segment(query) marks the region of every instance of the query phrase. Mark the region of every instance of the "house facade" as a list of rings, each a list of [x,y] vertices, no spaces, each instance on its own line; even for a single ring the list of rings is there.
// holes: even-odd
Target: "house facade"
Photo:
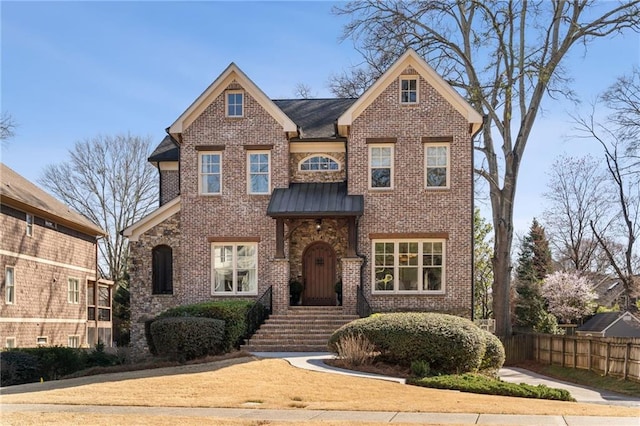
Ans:
[[[56,345],[76,347],[86,347],[95,345],[99,339],[107,346],[111,345],[112,326],[111,307],[112,282],[100,279],[96,280],[97,238],[106,235],[104,231],[5,165],[0,163],[0,228],[2,232],[0,240],[0,268],[2,291],[0,306],[0,343],[4,347],[33,347],[41,345]]]
[[[207,300],[235,298],[256,299],[271,288],[274,313],[285,314],[290,307],[289,282],[295,280],[304,283],[301,306],[336,306],[335,283],[342,281],[342,311],[355,314],[359,288],[374,311],[414,310],[447,312],[470,317],[472,308],[473,136],[480,128],[483,118],[424,61],[410,49],[358,99],[270,100],[235,64],[231,64],[167,130],[167,136],[149,159],[159,168],[161,196],[159,209],[124,231],[130,242],[132,262],[131,271],[132,346],[144,352],[144,321],[169,307]]]

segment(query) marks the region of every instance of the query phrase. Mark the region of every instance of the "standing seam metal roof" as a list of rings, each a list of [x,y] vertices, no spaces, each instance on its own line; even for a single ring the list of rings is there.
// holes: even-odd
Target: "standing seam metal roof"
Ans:
[[[293,183],[287,188],[278,188],[273,191],[267,210],[267,215],[273,217],[300,217],[323,216],[359,216],[363,214],[364,208],[364,197],[360,195],[348,195],[346,182],[338,182],[336,183]]]

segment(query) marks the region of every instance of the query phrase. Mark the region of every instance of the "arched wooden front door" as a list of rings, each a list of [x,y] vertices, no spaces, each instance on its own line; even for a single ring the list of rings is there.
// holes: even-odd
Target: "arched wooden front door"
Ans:
[[[336,299],[334,286],[336,278],[336,256],[332,246],[325,242],[315,242],[308,245],[303,254],[303,277],[305,285],[302,301],[303,305],[313,305],[320,306],[335,305]]]

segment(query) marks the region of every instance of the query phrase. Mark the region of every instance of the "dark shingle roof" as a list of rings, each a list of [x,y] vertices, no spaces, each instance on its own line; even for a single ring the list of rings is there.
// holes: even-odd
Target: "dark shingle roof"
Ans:
[[[335,132],[335,122],[357,99],[344,98],[342,99],[309,99],[287,100],[272,100],[287,116],[299,126],[301,133],[301,138],[334,138],[337,136]]]
[[[156,148],[151,154],[147,161],[151,162],[174,161],[179,161],[180,154],[179,147],[176,141],[169,135],[167,135]]]
[[[70,208],[66,205],[25,178],[4,164],[0,162],[0,196],[3,204],[12,205],[17,208],[26,210],[37,215],[46,216],[58,222],[63,221],[66,226],[78,228],[89,235],[106,235],[106,232],[94,224],[88,219]]]
[[[595,315],[581,326],[576,328],[576,331],[593,332],[602,332],[620,317],[624,312],[606,312],[604,313],[599,313]]]
[[[267,215],[273,217],[301,217],[324,216],[359,216],[363,214],[364,200],[362,195],[348,195],[345,181],[335,183],[292,183],[289,188],[279,188],[274,190],[267,211]]]

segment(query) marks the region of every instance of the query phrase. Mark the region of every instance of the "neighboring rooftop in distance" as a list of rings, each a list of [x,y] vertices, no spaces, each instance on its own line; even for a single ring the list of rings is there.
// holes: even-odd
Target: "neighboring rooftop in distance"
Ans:
[[[0,196],[2,204],[10,205],[13,207],[24,210],[39,216],[51,219],[68,227],[76,229],[90,235],[106,235],[106,232],[94,224],[89,220],[34,184],[23,177],[3,163],[0,163]]]

